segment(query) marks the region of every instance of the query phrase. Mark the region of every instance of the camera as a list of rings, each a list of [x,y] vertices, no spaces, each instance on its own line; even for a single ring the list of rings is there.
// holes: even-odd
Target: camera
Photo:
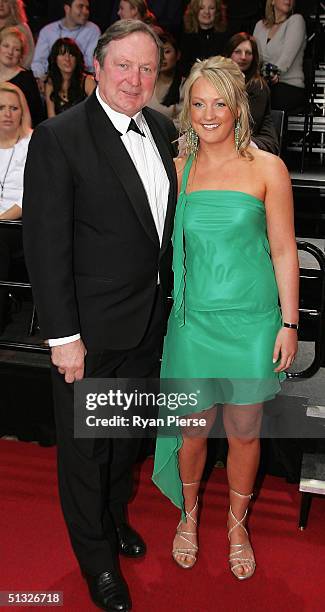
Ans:
[[[280,70],[277,65],[271,63],[267,63],[262,66],[262,74],[264,78],[268,81],[271,81],[273,77],[280,74]]]

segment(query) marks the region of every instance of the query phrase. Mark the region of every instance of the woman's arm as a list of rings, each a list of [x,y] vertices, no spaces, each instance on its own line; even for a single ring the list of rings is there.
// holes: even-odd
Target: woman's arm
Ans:
[[[20,206],[16,204],[15,204],[1,214],[0,215],[0,220],[17,220],[21,218],[22,214],[22,210]]]
[[[269,90],[266,84],[257,81],[247,88],[250,112],[253,120],[252,139],[259,149],[272,153],[276,155],[279,153],[279,144],[277,135],[272,120],[270,105],[270,95]]]
[[[48,80],[45,85],[45,97],[47,113],[48,118],[50,118],[56,116],[54,103],[51,99],[51,95],[53,91],[53,87],[52,82]]]
[[[267,225],[267,230],[271,251],[271,255],[279,293],[283,322],[298,324],[299,312],[299,266],[295,236],[294,227],[293,200],[291,182],[286,166],[278,157],[270,156],[267,164],[264,164],[264,174],[266,182],[266,193],[265,202]],[[276,362],[280,355],[281,361],[274,371],[282,371],[290,366],[297,351],[297,330],[282,327],[279,332],[276,340],[273,357]]]
[[[275,63],[276,63],[282,74],[286,73],[290,68],[306,38],[306,27],[304,19],[300,14],[295,14],[289,18],[286,24],[285,38],[282,47],[282,51],[280,56]]]
[[[85,85],[84,83],[85,91],[86,95],[89,96],[93,92],[96,87],[96,82],[93,76],[89,75],[88,74],[85,78]]]

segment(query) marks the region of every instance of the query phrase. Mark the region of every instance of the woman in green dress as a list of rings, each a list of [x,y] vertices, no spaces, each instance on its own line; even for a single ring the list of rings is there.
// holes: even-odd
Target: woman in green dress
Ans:
[[[259,436],[263,403],[279,391],[284,372],[293,362],[297,349],[299,267],[294,231],[291,182],[286,167],[277,156],[250,147],[249,115],[244,76],[232,60],[217,56],[195,64],[187,80],[181,122],[186,135],[186,155],[176,160],[179,183],[179,195],[173,235],[174,302],[164,346],[161,377],[201,381],[201,399],[196,408],[182,407],[182,415],[204,417],[206,424],[199,436],[196,427],[189,424],[170,436],[158,435],[153,481],[182,511],[173,546],[173,558],[183,568],[193,567],[197,557],[197,532],[198,492],[206,458],[206,437],[215,417],[217,403],[224,402],[223,421],[229,444],[227,465],[230,505],[228,517],[229,556],[230,568],[237,579],[249,578],[255,571],[255,558],[245,526],[247,510],[258,468],[260,449]]]

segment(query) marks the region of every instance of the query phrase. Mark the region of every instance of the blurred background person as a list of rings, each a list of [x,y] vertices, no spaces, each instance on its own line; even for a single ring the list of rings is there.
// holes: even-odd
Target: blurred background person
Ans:
[[[0,0],[0,29],[9,26],[17,26],[22,31],[26,38],[27,43],[24,51],[24,55],[21,63],[23,67],[30,68],[34,50],[34,42],[32,34],[28,24],[23,2],[23,0]]]
[[[147,0],[148,9],[155,17],[157,22],[162,29],[171,33],[179,40],[179,38],[182,28],[184,4],[183,0]],[[112,8],[110,21],[113,23],[120,17],[118,13],[120,6],[120,0],[113,0],[113,8]]]
[[[146,0],[120,0],[118,12],[119,19],[135,19],[140,20],[150,25],[156,24],[156,19],[153,13],[149,11],[148,6]]]
[[[293,14],[294,6],[294,0],[267,0],[265,11],[265,18],[257,23],[253,34],[257,41],[260,55],[263,65],[263,74],[267,77],[271,92],[271,108],[280,109],[290,112],[300,112],[304,108],[305,98],[303,61],[306,42],[306,28],[304,18],[299,14]]]
[[[181,58],[181,68],[182,76],[187,77],[193,64],[195,63],[196,59],[205,59],[222,53],[228,37],[226,33],[226,23],[224,6],[220,0],[191,0],[186,10],[184,17],[184,33],[180,44]]]
[[[100,35],[100,31],[97,25],[88,20],[89,14],[89,4],[88,0],[64,0],[64,7],[65,17],[61,20],[50,23],[40,30],[32,63],[32,68],[34,75],[37,79],[40,90],[43,94],[48,67],[48,58],[52,47],[55,41],[60,38],[67,37],[75,40],[83,54],[86,70],[92,73],[94,69],[93,66],[93,53]]]
[[[96,82],[92,75],[86,74],[84,64],[83,56],[78,46],[73,39],[66,38],[61,38],[56,41],[53,46],[49,58],[48,78],[45,87],[45,95],[48,118],[57,115],[85,99],[96,88]]]
[[[0,220],[16,220],[21,218],[22,212],[23,184],[23,177],[28,147],[32,131],[30,115],[26,99],[20,89],[11,83],[0,83]],[[0,238],[0,277],[3,281],[8,279],[10,264],[13,256],[22,253],[22,242],[21,233],[11,231],[11,228],[1,227]],[[4,329],[8,294],[7,288],[0,288],[0,332]]]
[[[27,42],[25,35],[17,26],[10,26],[0,30],[0,82],[8,81],[19,87],[25,95],[28,105],[32,120],[33,128],[45,118],[45,111],[43,103],[40,96],[37,84],[32,72],[26,69],[22,66],[22,62]]]
[[[270,97],[270,92],[266,82],[260,73],[259,66],[259,55],[256,41],[251,35],[245,32],[241,32],[231,37],[226,46],[224,55],[230,58],[238,64],[241,70],[245,75],[246,89],[248,95],[249,107],[250,113],[253,121],[252,126],[252,141],[256,144],[258,148],[275,154],[279,154],[279,144],[271,116]]]
[[[175,38],[169,33],[165,32],[159,36],[162,43],[164,52],[163,59],[158,76],[153,97],[149,102],[148,106],[160,112],[169,117],[177,124],[178,106],[180,98],[180,93],[181,77],[179,69],[178,61],[180,57],[180,53]]]

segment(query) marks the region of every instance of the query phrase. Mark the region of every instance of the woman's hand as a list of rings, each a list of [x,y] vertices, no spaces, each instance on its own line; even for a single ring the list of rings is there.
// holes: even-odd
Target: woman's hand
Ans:
[[[278,74],[276,74],[270,78],[270,81],[271,85],[275,85],[275,84],[279,83],[279,78]]]
[[[289,328],[282,327],[278,333],[275,343],[273,355],[273,363],[276,363],[280,357],[280,362],[273,372],[280,372],[284,371],[289,368],[292,364],[295,358],[297,351],[298,347],[298,343],[297,330]]]

